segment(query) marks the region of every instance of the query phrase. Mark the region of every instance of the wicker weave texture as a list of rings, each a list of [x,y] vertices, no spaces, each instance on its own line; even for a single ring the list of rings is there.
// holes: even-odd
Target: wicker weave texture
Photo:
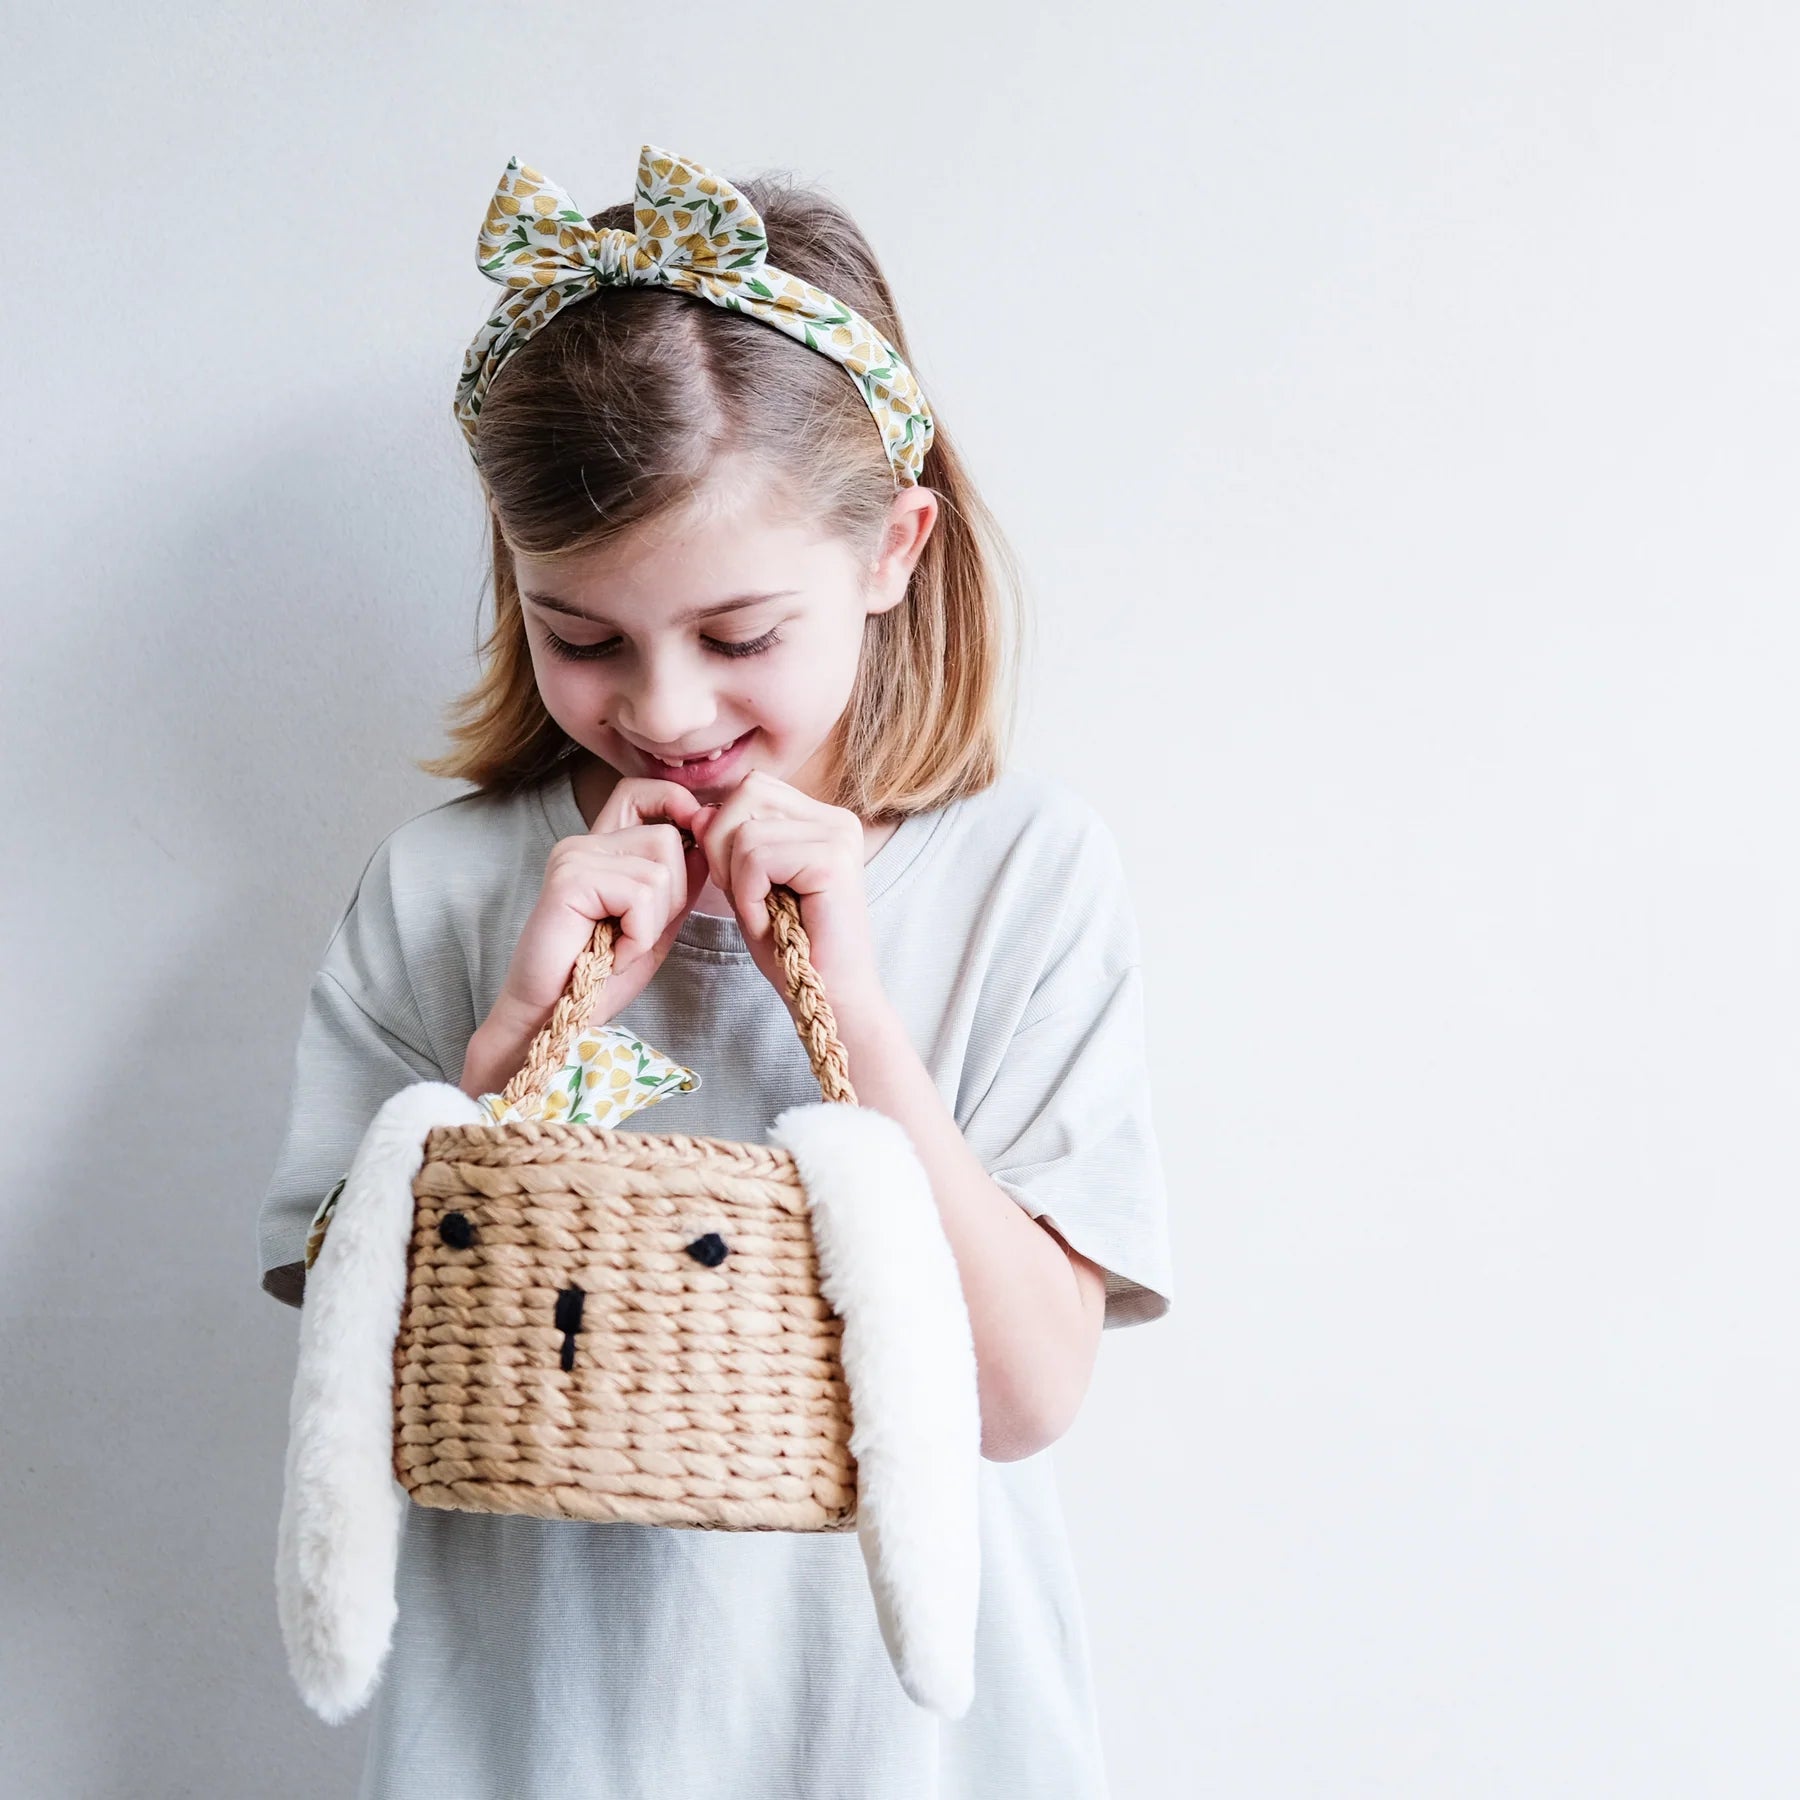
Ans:
[[[514,1121],[433,1129],[417,1179],[406,1298],[395,1348],[395,1475],[419,1504],[454,1509],[713,1529],[848,1530],[856,1523],[856,1467],[849,1449],[851,1406],[840,1355],[842,1323],[821,1296],[810,1217],[792,1156],[774,1145]],[[560,1329],[558,1303],[573,1304],[580,1289],[577,1328]]]

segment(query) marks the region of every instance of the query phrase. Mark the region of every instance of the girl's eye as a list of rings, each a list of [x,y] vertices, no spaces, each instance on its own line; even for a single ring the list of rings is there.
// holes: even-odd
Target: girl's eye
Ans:
[[[612,639],[593,645],[576,645],[566,642],[545,627],[543,635],[546,645],[555,656],[565,660],[591,660],[607,658],[615,653],[620,640]],[[771,649],[782,640],[777,627],[755,639],[742,642],[731,642],[708,639],[702,640],[716,653],[731,657],[755,655]]]

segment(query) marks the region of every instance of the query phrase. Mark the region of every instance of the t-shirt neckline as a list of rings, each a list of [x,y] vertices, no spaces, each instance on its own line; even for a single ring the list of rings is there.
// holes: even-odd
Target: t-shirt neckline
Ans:
[[[896,828],[865,864],[865,893],[871,911],[930,841],[954,802],[903,817]],[[709,957],[750,958],[737,918],[690,911],[678,931],[671,953],[684,950]],[[573,759],[551,775],[537,788],[538,806],[552,845],[563,836],[586,834],[589,828],[575,799]]]

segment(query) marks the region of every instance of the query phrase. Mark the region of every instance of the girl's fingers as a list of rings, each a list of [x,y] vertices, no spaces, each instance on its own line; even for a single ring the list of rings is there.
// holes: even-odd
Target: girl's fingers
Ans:
[[[691,835],[670,822],[655,822],[625,827],[602,837],[594,834],[560,840],[558,848],[561,855],[583,861],[589,858],[611,861],[626,856],[640,857],[665,865],[678,877],[677,892],[684,886]]]
[[[742,925],[760,939],[770,928],[767,916],[767,896],[773,884],[789,885],[799,897],[814,892],[830,879],[843,848],[821,833],[815,821],[789,818],[764,818],[745,821],[733,835],[730,851],[729,891]]]
[[[672,883],[671,869],[665,858],[643,853],[610,851],[597,855],[566,854],[553,878],[555,898],[564,913],[591,937],[594,922],[607,916],[621,921],[614,943],[615,967],[624,968],[655,941],[662,927]]]
[[[748,827],[791,826],[827,838],[846,821],[856,831],[860,847],[861,826],[851,813],[822,803],[761,770],[752,770],[726,798],[699,822],[715,882],[735,900],[730,875],[737,859],[734,841]]]
[[[681,829],[688,829],[700,803],[692,791],[680,784],[655,778],[627,777],[619,780],[608,797],[590,830],[591,835],[600,835],[652,822],[665,821]]]
[[[595,904],[601,909],[592,916],[615,916],[621,921],[614,943],[614,967],[623,971],[641,956],[653,952],[671,913],[675,910],[672,899],[675,879],[665,861],[634,862],[629,888],[610,882],[592,889]],[[625,896],[624,905],[611,905],[613,897]]]
[[[689,827],[713,811],[676,783],[640,779],[622,782],[589,832],[562,838],[552,847],[536,906],[516,947],[491,1016],[541,1023],[561,997],[573,968],[590,942],[599,919],[615,919],[612,992],[600,1016],[611,1017],[653,976],[707,878],[707,859]]]
[[[667,869],[670,879],[670,907],[678,910],[685,905],[688,894],[689,855],[680,829],[667,821],[624,828],[603,845],[595,844],[596,851],[603,855],[611,854],[616,843],[619,853],[628,852],[648,858]]]
[[[656,945],[655,955],[659,964],[676,938],[704,885],[707,873],[703,854],[698,848],[685,852],[686,866],[686,896],[681,903],[671,908],[669,919]]]
[[[656,823],[626,828],[605,838],[566,839],[570,857],[589,873],[586,878],[598,887],[610,870],[625,862],[652,866],[663,871],[667,881],[666,902],[670,915],[679,920],[691,906],[706,878],[705,856],[698,846],[685,847],[682,835],[671,823]]]

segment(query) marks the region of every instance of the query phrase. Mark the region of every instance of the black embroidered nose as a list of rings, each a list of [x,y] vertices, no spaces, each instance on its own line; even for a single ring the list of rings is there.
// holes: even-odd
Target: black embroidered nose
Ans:
[[[688,1254],[706,1267],[717,1267],[728,1255],[728,1248],[719,1234],[709,1233],[698,1238],[686,1246]]]
[[[461,1250],[469,1248],[474,1240],[474,1228],[464,1214],[454,1211],[447,1214],[441,1219],[438,1229],[441,1240],[450,1247]]]
[[[584,1291],[578,1286],[571,1286],[560,1291],[556,1302],[554,1320],[556,1329],[565,1333],[561,1350],[561,1366],[565,1371],[573,1370],[575,1335],[580,1329],[584,1302]]]

